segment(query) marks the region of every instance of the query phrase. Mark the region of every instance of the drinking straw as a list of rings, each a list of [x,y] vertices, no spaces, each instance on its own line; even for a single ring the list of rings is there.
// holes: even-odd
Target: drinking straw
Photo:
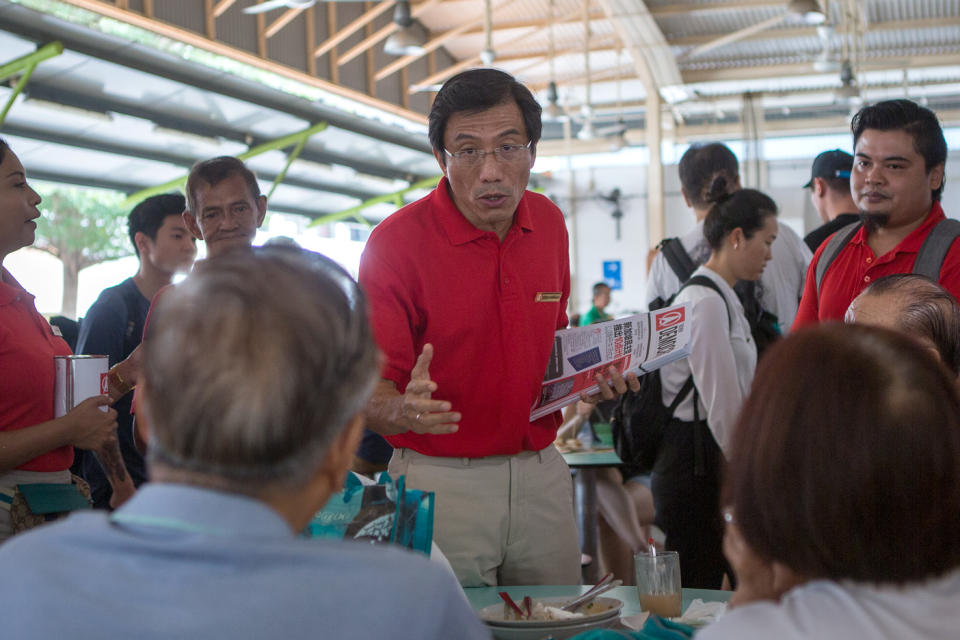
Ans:
[[[649,552],[651,556],[655,557],[657,555],[656,552],[656,548],[654,542],[654,540],[652,537],[648,538]]]

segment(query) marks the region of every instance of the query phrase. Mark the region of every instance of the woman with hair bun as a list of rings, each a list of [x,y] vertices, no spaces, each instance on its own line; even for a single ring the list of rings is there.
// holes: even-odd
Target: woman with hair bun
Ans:
[[[693,387],[680,401],[666,430],[653,468],[652,481],[657,523],[666,533],[666,547],[679,553],[683,586],[698,588],[720,588],[727,566],[722,553],[723,526],[719,506],[720,473],[731,430],[752,381],[758,355],[743,308],[732,286],[739,280],[758,280],[771,256],[771,247],[778,233],[775,202],[760,191],[745,189],[730,193],[726,175],[716,175],[703,196],[712,205],[704,221],[704,236],[712,251],[709,260],[694,272],[692,280],[676,296],[675,303],[688,303],[691,332],[689,357],[661,368],[663,405],[670,406],[692,376]]]

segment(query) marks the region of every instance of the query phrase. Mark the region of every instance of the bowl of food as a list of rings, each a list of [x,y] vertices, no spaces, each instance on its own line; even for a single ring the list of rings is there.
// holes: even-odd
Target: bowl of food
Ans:
[[[569,597],[531,599],[528,614],[525,605],[521,604],[521,614],[505,603],[492,605],[479,610],[478,614],[488,626],[497,640],[540,640],[547,638],[562,640],[592,629],[610,627],[618,621],[623,602],[615,598],[599,597],[572,612],[563,611],[559,608],[571,599]]]

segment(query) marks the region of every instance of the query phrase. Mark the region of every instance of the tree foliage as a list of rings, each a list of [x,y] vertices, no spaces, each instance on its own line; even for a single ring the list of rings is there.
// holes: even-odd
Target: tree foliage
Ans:
[[[92,265],[133,254],[126,230],[126,219],[128,212],[123,206],[124,194],[99,190],[62,187],[47,188],[39,187],[38,191],[43,199],[40,208],[43,214],[37,222],[35,247],[60,259],[63,265],[64,281],[62,314],[75,318],[78,277],[81,270]]]
[[[63,187],[50,189],[38,189],[44,201],[39,205],[43,215],[38,221],[35,248],[48,252],[61,260],[77,266],[79,270],[106,261],[133,254],[127,235],[126,222],[128,211],[122,206],[124,195],[116,192]]]

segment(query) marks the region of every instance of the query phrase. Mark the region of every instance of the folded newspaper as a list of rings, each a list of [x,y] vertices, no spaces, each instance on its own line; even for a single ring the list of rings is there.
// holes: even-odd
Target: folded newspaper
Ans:
[[[653,371],[668,363],[689,355],[690,330],[688,304],[681,304],[649,312],[586,326],[557,331],[540,395],[531,411],[530,420],[535,420],[576,401],[582,391],[590,395],[599,389],[594,376],[599,373],[605,374],[611,364],[623,374],[633,372],[639,375]]]

